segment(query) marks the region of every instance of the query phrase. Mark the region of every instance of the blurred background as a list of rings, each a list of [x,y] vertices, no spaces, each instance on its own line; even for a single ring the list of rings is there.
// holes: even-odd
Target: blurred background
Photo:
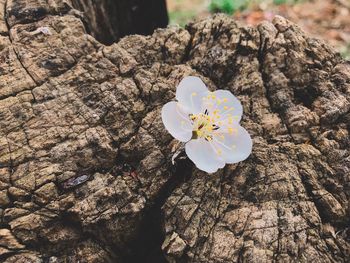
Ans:
[[[249,0],[166,0],[170,24],[177,24],[184,27],[189,21],[201,19],[214,13],[221,12],[228,14],[246,24],[255,25],[264,20],[270,20],[276,15],[281,15],[296,23],[305,31],[315,37],[323,39],[338,50],[346,59],[350,59],[350,0]]]

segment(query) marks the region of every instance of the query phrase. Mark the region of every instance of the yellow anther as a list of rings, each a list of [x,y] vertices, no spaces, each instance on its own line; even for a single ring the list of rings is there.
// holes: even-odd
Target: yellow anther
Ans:
[[[211,95],[212,100],[213,99],[216,99],[216,96],[215,95]]]
[[[234,119],[237,120],[239,119],[239,116],[233,116]]]
[[[202,138],[207,139],[205,140],[211,141],[215,131],[219,129],[221,125],[226,124],[222,121],[217,121],[222,117],[217,113],[220,113],[220,110],[215,108],[211,110],[213,111],[206,109],[203,113],[195,114],[190,114],[189,116],[192,122],[193,128],[192,135],[193,133],[193,139]],[[185,122],[181,120],[181,124],[185,124]],[[224,136],[221,136],[222,140],[224,140]],[[215,136],[219,136],[219,135],[215,133]]]
[[[228,108],[228,106],[224,106],[224,109],[227,110]]]
[[[224,137],[226,136],[222,135],[220,136],[221,140],[224,140],[226,138]]]
[[[219,99],[217,99],[217,104],[220,105],[221,104],[221,100]]]
[[[228,128],[229,135],[230,134],[236,133],[239,131],[235,128]]]
[[[197,94],[198,93],[194,92],[193,91],[192,96],[196,96]]]
[[[227,102],[229,100],[227,98],[223,98],[223,102]]]

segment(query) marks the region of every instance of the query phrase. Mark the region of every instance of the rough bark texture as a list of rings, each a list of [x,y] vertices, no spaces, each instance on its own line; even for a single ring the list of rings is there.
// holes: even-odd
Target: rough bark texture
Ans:
[[[350,65],[321,41],[309,38],[297,26],[277,16],[273,23],[264,23],[256,28],[244,27],[227,17],[219,16],[189,25],[187,29],[173,28],[158,30],[151,36],[129,36],[106,48],[86,33],[82,21],[71,8],[71,3],[60,0],[0,0],[0,262],[190,262],[346,262],[350,255],[349,229],[350,123]],[[187,160],[171,165],[171,157],[177,143],[164,129],[160,117],[161,105],[173,99],[177,83],[186,75],[199,75],[213,91],[218,88],[230,89],[240,99],[244,107],[243,125],[251,134],[254,140],[253,154],[246,161],[230,166],[210,176],[198,170]]]

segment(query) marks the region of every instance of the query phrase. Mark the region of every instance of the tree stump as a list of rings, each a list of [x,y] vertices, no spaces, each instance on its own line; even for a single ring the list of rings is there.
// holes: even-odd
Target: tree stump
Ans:
[[[186,29],[173,27],[157,30],[150,36],[127,36],[111,46],[104,46],[86,33],[83,21],[67,0],[0,0],[0,261],[5,262],[278,262],[347,262],[350,255],[349,229],[350,125],[350,65],[322,41],[310,38],[295,25],[279,16],[271,23],[265,22],[254,28],[240,25],[228,17],[221,15],[188,25]],[[165,130],[160,117],[161,106],[174,98],[176,86],[182,78],[189,75],[200,76],[211,89],[228,89],[240,99],[244,108],[242,124],[251,134],[254,142],[253,152],[247,160],[209,175],[196,169],[189,160],[179,160],[174,166],[170,160],[177,143]]]

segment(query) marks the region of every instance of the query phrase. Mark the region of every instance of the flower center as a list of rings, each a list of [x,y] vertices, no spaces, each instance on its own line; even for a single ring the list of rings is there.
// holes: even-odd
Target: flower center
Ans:
[[[209,116],[209,114],[207,110],[206,109],[204,113],[195,114],[191,114],[190,117],[193,127],[192,135],[192,139],[204,138],[205,140],[210,141],[213,139],[213,131],[218,130],[220,127],[215,124],[215,118]]]

